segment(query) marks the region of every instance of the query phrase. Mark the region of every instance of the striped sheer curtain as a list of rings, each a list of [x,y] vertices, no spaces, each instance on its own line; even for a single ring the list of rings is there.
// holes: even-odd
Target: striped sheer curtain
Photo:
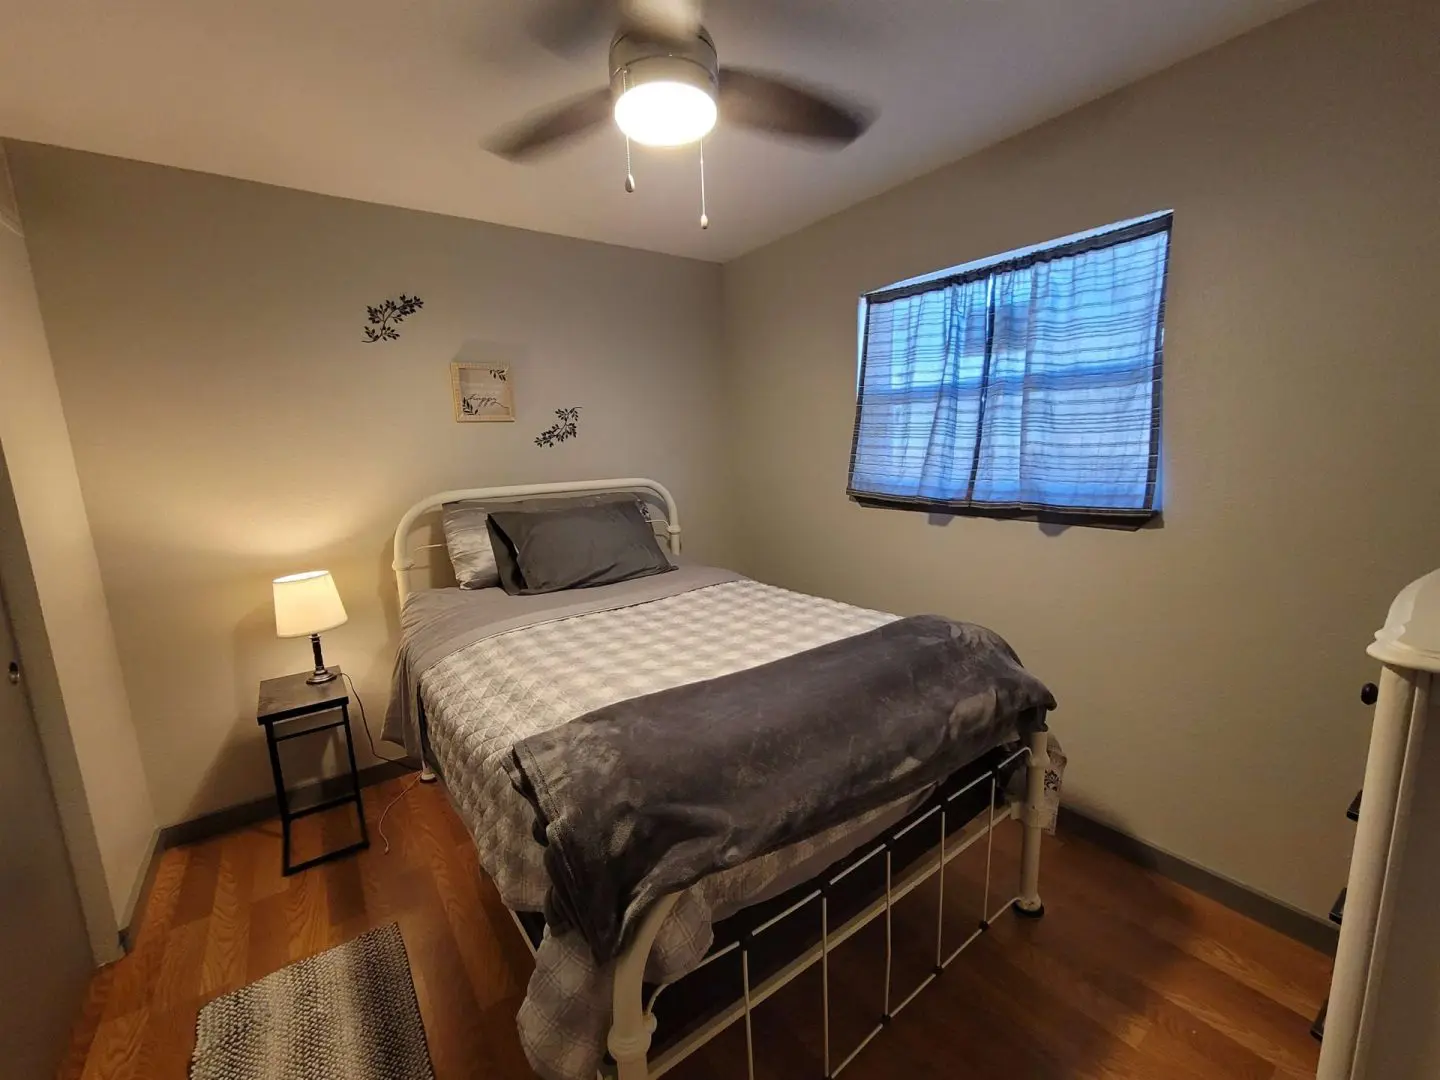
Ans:
[[[867,304],[848,494],[863,504],[1008,516],[1020,514],[1142,522],[1157,513],[1164,298],[1171,218],[1166,214],[955,273],[870,294]]]

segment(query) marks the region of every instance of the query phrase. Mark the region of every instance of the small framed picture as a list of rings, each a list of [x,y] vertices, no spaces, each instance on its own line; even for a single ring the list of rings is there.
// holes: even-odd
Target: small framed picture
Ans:
[[[454,412],[456,422],[476,422],[515,421],[514,405],[508,364],[456,361],[451,365]]]

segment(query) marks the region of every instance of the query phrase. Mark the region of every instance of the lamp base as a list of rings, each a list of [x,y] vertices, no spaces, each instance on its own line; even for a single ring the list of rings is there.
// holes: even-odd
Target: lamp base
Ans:
[[[315,668],[314,672],[306,681],[308,685],[322,685],[334,680],[337,676],[326,667],[322,652],[319,634],[312,634],[311,639]]]

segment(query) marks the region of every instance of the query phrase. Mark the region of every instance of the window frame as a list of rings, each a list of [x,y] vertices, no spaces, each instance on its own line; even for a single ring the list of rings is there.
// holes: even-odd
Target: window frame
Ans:
[[[1137,528],[1161,517],[1162,402],[1164,335],[1174,211],[1168,210],[1057,240],[910,279],[861,295],[860,360],[857,369],[855,414],[846,495],[860,506],[966,516],[1032,520],[1055,523]],[[991,355],[994,346],[996,321],[994,277],[1003,274],[1112,247],[1162,233],[1167,234],[1156,315],[1156,330],[1152,372],[1149,470],[1143,507],[1070,507],[1047,503],[986,501],[973,499],[983,438],[985,398],[992,374]],[[872,306],[987,279],[991,282],[987,289],[985,359],[976,401],[976,447],[966,487],[966,498],[961,500],[895,495],[857,489],[854,483],[864,407]],[[942,393],[943,379],[934,386],[935,393]]]

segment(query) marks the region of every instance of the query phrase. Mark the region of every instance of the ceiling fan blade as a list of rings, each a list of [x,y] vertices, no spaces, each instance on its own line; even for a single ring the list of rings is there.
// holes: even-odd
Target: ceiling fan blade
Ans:
[[[485,142],[485,149],[511,162],[521,162],[556,148],[564,142],[602,126],[612,115],[612,97],[609,88],[602,88],[543,110],[500,132]]]
[[[654,40],[686,42],[698,34],[701,24],[701,0],[536,0],[526,23],[529,35],[551,52],[564,57],[573,57],[611,36],[617,26],[639,32]]]
[[[701,28],[701,0],[619,0],[619,8],[622,24],[628,29],[633,29],[650,38],[662,41],[688,42],[698,34]]]
[[[895,20],[894,3],[838,3],[834,0],[706,0],[706,24],[728,41],[734,28],[745,27],[747,33],[759,39],[785,41],[803,41],[810,45],[851,47],[857,40],[874,45],[887,41]]]
[[[600,41],[608,39],[617,19],[617,0],[532,0],[532,9],[526,19],[526,27],[530,36],[550,52],[565,57],[573,57]]]
[[[770,74],[741,68],[721,67],[719,73],[719,108],[722,121],[782,136],[803,138],[840,145],[849,144],[863,134],[873,120],[873,115],[855,105]]]

